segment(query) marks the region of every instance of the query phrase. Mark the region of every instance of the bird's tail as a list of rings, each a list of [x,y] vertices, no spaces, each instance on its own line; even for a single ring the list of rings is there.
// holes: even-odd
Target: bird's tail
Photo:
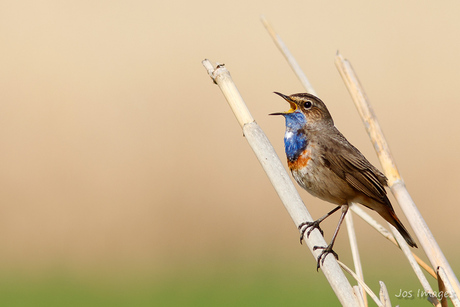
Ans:
[[[399,219],[393,210],[387,210],[389,209],[383,211],[385,211],[386,212],[382,212],[378,211],[379,214],[387,221],[392,225],[395,227],[405,240],[409,246],[418,248],[415,242],[409,234],[408,232]]]

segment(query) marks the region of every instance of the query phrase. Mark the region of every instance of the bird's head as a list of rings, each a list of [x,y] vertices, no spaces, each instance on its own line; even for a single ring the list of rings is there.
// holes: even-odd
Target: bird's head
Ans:
[[[315,130],[324,128],[326,126],[334,126],[333,120],[325,104],[317,97],[311,94],[303,93],[294,94],[287,96],[278,92],[273,92],[280,96],[288,102],[291,107],[289,111],[269,114],[272,115],[283,115],[286,119],[286,126],[294,126],[301,125],[308,130]]]

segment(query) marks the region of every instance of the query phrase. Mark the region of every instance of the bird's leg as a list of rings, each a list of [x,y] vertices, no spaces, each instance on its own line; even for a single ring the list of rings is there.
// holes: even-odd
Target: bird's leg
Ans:
[[[317,271],[320,267],[320,261],[322,266],[323,264],[326,256],[330,253],[332,253],[338,261],[338,256],[336,252],[332,249],[336,238],[338,234],[341,225],[348,210],[349,206],[350,205],[342,205],[342,213],[339,220],[338,224],[333,236],[330,244],[325,247],[316,246],[312,249],[314,250],[321,249],[323,250],[317,259]]]
[[[300,238],[300,242],[302,245],[302,241],[304,237],[306,231],[308,230],[307,235],[307,239],[311,233],[314,229],[318,229],[321,233],[323,236],[323,232],[319,225],[321,222],[334,213],[342,206],[338,206],[332,210],[322,217],[312,222],[305,222],[301,223],[298,227],[301,233]]]

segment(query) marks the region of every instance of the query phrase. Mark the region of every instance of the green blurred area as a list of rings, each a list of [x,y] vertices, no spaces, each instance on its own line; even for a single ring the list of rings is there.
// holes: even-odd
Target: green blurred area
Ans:
[[[56,272],[50,275],[41,275],[34,277],[3,273],[0,288],[0,306],[306,306],[341,306],[322,273],[315,270],[313,262],[299,268],[291,264],[273,263],[255,264],[227,263],[213,264],[175,268],[169,268],[153,276],[145,274],[109,277],[106,273],[101,279],[96,274],[78,278],[74,275]],[[408,306],[430,305],[424,298],[418,296],[419,286],[413,274],[408,268],[381,267],[378,271],[366,272],[366,282],[378,294],[378,281],[382,280],[386,283],[393,305]],[[412,292],[412,298],[396,298],[400,291]],[[369,297],[369,306],[376,306]]]

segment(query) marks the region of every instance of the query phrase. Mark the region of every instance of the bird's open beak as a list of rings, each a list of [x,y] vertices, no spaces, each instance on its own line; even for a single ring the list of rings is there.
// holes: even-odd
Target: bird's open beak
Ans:
[[[291,100],[289,96],[287,96],[278,92],[273,92],[276,94],[280,96],[288,102],[289,102],[291,109],[288,111],[284,112],[272,113],[268,115],[284,115],[292,113],[296,111],[297,107],[297,105]]]

